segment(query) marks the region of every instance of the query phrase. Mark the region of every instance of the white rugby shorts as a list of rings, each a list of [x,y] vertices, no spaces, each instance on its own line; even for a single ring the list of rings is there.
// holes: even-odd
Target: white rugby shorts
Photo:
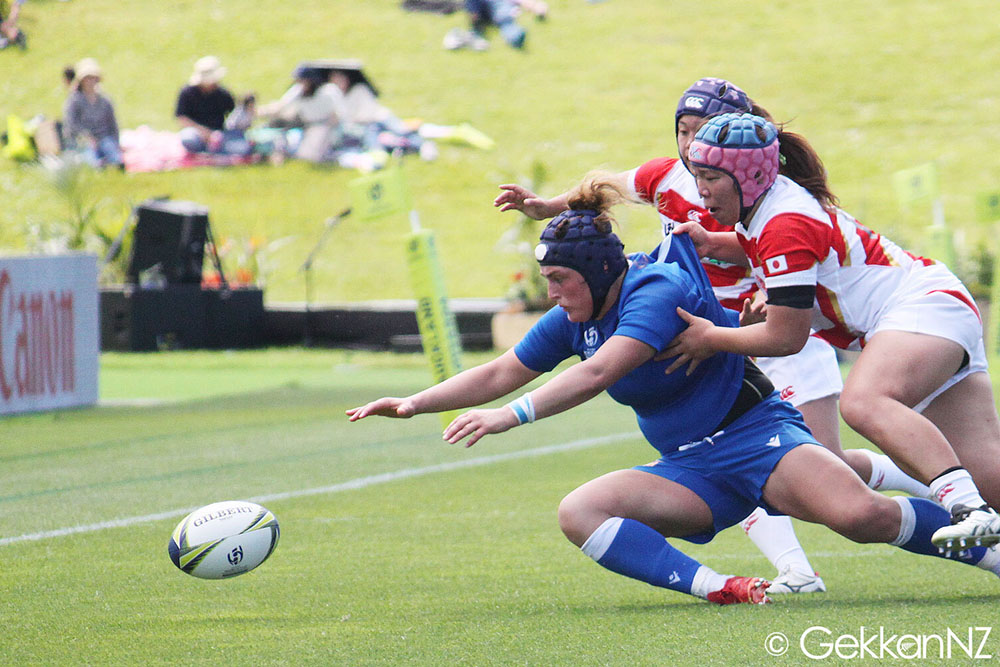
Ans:
[[[959,371],[917,405],[914,409],[920,412],[939,395],[973,373],[989,371],[983,338],[982,320],[973,299],[962,283],[944,266],[939,264],[915,269],[904,283],[893,294],[893,303],[881,313],[875,326],[865,337],[870,338],[880,331],[902,331],[931,335],[950,340],[962,346],[969,355],[969,364]]]
[[[834,348],[828,342],[811,335],[806,344],[800,352],[786,357],[755,357],[755,363],[768,376],[783,399],[797,407],[808,402],[829,396],[839,396],[843,387],[843,382]]]

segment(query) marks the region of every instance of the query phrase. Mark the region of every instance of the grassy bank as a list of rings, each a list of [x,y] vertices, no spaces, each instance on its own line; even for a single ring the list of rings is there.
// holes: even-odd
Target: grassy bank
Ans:
[[[546,166],[545,194],[559,193],[590,168],[627,169],[659,154],[673,155],[672,116],[678,93],[702,74],[729,77],[812,141],[826,161],[834,188],[850,211],[904,245],[919,248],[926,209],[902,216],[890,186],[893,172],[933,159],[940,165],[946,215],[961,231],[968,251],[990,232],[974,218],[974,196],[1000,183],[1000,134],[995,119],[1000,103],[995,66],[1000,49],[990,17],[996,6],[984,0],[931,3],[902,0],[814,3],[774,2],[750,7],[741,1],[697,2],[552,0],[549,20],[541,24],[522,16],[529,33],[527,52],[513,51],[495,37],[488,53],[445,52],[440,39],[449,28],[464,25],[464,16],[403,12],[396,0],[344,0],[259,4],[235,0],[148,2],[139,0],[33,1],[23,11],[31,49],[0,51],[0,114],[58,116],[65,93],[59,78],[62,66],[85,56],[97,57],[105,69],[104,90],[115,100],[121,126],[173,129],[173,99],[199,56],[214,52],[230,70],[225,82],[235,93],[255,90],[262,101],[280,96],[297,61],[320,57],[359,57],[382,92],[382,101],[400,115],[445,124],[468,122],[497,140],[493,152],[446,144],[434,163],[407,158],[405,172],[424,223],[435,231],[452,296],[502,296],[519,266],[518,258],[493,252],[500,235],[515,219],[490,207],[498,183],[528,178],[536,161]],[[291,164],[136,175],[98,174],[88,183],[88,197],[101,205],[97,218],[114,230],[130,206],[152,196],[168,195],[207,204],[218,236],[236,243],[283,241],[268,255],[268,301],[302,300],[304,288],[299,268],[329,216],[347,206],[351,171]],[[409,224],[400,216],[369,222],[347,219],[316,262],[316,299],[334,301],[410,297],[402,245]],[[28,232],[67,217],[67,206],[38,169],[0,162],[0,246],[24,249]],[[653,215],[646,209],[622,210],[623,236],[633,250],[649,246],[658,235]]]

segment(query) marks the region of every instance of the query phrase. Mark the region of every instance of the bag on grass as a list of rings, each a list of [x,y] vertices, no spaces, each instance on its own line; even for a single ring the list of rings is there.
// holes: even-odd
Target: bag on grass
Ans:
[[[31,135],[28,131],[23,120],[11,113],[7,119],[7,145],[2,150],[4,156],[17,161],[30,161],[36,158],[36,153]]]
[[[53,120],[43,120],[38,125],[33,135],[35,147],[40,156],[48,155],[53,156],[59,155],[62,149],[59,130],[57,126],[57,122]]]

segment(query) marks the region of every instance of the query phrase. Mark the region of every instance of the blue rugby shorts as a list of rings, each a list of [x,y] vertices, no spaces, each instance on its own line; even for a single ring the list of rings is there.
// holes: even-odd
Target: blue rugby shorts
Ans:
[[[774,392],[720,432],[697,442],[689,443],[651,463],[634,468],[675,482],[691,490],[704,500],[711,510],[713,518],[713,530],[681,538],[694,543],[707,543],[720,531],[743,520],[758,506],[763,507],[771,514],[782,514],[767,506],[762,497],[763,488],[776,465],[785,454],[801,444],[816,444],[816,440],[806,426],[799,412]]]

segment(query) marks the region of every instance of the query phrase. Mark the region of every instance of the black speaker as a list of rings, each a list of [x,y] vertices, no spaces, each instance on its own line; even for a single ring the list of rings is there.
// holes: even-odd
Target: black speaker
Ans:
[[[167,200],[148,200],[137,207],[137,219],[127,277],[131,283],[140,284],[140,274],[158,264],[160,273],[168,284],[189,284],[200,285],[208,224],[208,208],[192,202]]]

